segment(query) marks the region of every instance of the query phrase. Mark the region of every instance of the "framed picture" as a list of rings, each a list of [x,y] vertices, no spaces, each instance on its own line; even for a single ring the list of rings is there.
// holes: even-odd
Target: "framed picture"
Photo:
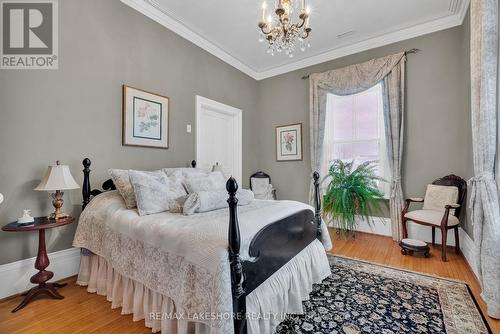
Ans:
[[[136,146],[168,149],[169,126],[168,122],[169,118],[169,98],[125,85],[123,85],[123,97],[122,144],[128,146]]]
[[[293,161],[302,160],[302,123],[297,123],[299,124],[294,124],[276,127],[276,161]]]

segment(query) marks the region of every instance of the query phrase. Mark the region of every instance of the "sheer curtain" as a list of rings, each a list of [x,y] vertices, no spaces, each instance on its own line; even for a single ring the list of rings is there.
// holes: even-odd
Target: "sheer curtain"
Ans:
[[[310,87],[310,132],[311,168],[313,172],[322,170],[325,132],[325,123],[328,93],[339,95],[355,94],[370,88],[379,82],[383,81],[385,131],[388,155],[392,182],[390,200],[393,240],[400,240],[402,236],[401,227],[401,211],[403,203],[403,197],[401,185],[401,159],[403,143],[403,130],[405,66],[406,56],[405,52],[367,61],[363,63],[321,73],[311,74],[309,79]],[[313,203],[314,188],[311,183],[310,194],[310,202]]]
[[[498,70],[499,38],[498,31],[499,9],[498,0],[472,0],[471,5],[471,103],[472,131],[474,169],[474,176],[471,180],[472,185],[470,201],[471,214],[474,231],[475,258],[482,290],[482,295],[487,305],[489,316],[500,319],[500,214],[497,184],[495,180],[495,160],[498,153],[497,142],[498,110]]]

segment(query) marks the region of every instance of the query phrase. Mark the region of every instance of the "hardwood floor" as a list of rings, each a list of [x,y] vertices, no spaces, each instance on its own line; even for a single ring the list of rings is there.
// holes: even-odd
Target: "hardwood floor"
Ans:
[[[16,297],[0,303],[0,333],[35,333],[39,334],[68,333],[151,333],[150,329],[144,328],[144,321],[132,322],[132,315],[120,315],[121,309],[111,309],[111,304],[106,301],[105,297],[87,293],[85,289],[75,285],[75,278],[71,278],[65,281],[70,284],[59,291],[66,297],[62,300],[44,299],[36,300],[23,309],[14,314],[10,312],[20,301],[22,297]],[[360,259],[375,263],[427,273],[438,276],[462,280],[469,284],[481,308],[485,311],[485,306],[479,295],[479,286],[471,270],[463,257],[458,255],[450,248],[448,263],[440,262],[440,247],[431,248],[431,258],[423,258],[401,255],[399,246],[389,238],[370,234],[358,233],[355,239],[347,239],[338,238],[332,229],[331,233],[334,244],[333,254]],[[500,321],[487,318],[493,333],[500,333]]]
[[[500,321],[486,316],[486,307],[480,296],[480,288],[474,274],[463,256],[456,254],[453,247],[449,247],[447,251],[448,262],[441,262],[441,245],[431,246],[431,254],[430,258],[411,256],[402,256],[399,245],[389,237],[375,235],[363,233],[357,233],[355,239],[345,239],[337,236],[333,230],[330,231],[334,245],[333,254],[359,259],[374,263],[430,274],[436,276],[450,278],[460,280],[468,283],[491,328],[494,333],[500,333]]]

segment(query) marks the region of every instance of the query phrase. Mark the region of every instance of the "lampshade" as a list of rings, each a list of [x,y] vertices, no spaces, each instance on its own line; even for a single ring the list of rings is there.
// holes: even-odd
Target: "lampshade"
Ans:
[[[40,183],[34,190],[39,191],[52,191],[61,190],[76,189],[80,187],[73,178],[67,165],[61,165],[57,161],[56,165],[52,165],[48,167],[48,169]]]
[[[223,170],[222,165],[221,165],[217,162],[216,161],[216,165],[213,165],[212,169],[212,173],[213,172],[219,171],[223,173]]]

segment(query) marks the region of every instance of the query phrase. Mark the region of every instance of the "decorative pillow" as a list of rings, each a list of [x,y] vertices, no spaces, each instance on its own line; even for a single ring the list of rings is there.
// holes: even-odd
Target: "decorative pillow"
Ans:
[[[182,171],[178,170],[171,173],[167,174],[168,178],[176,185],[176,187],[184,189],[187,195],[187,192],[184,186],[184,179],[185,179],[183,174]],[[163,170],[162,170],[163,172],[165,171]]]
[[[169,212],[174,213],[182,213],[184,204],[188,197],[188,195],[183,195],[183,196],[176,198],[172,205],[169,209]]]
[[[162,172],[147,172],[130,170],[129,173],[130,181],[133,187],[136,199],[138,212],[141,216],[172,210],[176,211],[180,206],[178,202],[185,194],[184,189],[180,189]]]
[[[172,174],[176,173],[180,173],[184,177],[195,177],[206,176],[210,173],[209,172],[203,169],[197,168],[192,168],[183,167],[179,168],[164,168],[161,170],[169,176],[169,178]]]
[[[132,209],[136,207],[136,200],[133,188],[129,178],[129,171],[120,169],[109,169],[108,172],[112,179],[115,186],[120,194],[124,200],[125,204],[128,209]]]
[[[445,212],[445,205],[452,204],[456,204],[458,197],[458,188],[454,186],[445,186],[435,185],[429,184],[426,191],[423,208],[425,210],[433,210]],[[454,208],[449,212],[454,214]]]
[[[210,172],[207,176],[188,178],[184,179],[184,184],[189,194],[205,191],[225,190],[225,182],[224,175],[219,170],[215,172]]]
[[[220,189],[225,190],[226,186],[226,181],[227,179],[223,172],[219,171],[215,171],[210,173],[209,177],[212,181],[215,187],[215,189],[220,190]]]
[[[228,198],[228,193],[224,190],[217,190],[213,191],[203,191],[189,194],[184,204],[183,209],[183,215],[191,215],[197,212],[199,213],[211,211],[224,208],[228,206],[227,200]],[[252,191],[243,189],[237,191],[236,197],[238,198],[238,205],[241,206],[250,204],[254,199],[254,195]]]

